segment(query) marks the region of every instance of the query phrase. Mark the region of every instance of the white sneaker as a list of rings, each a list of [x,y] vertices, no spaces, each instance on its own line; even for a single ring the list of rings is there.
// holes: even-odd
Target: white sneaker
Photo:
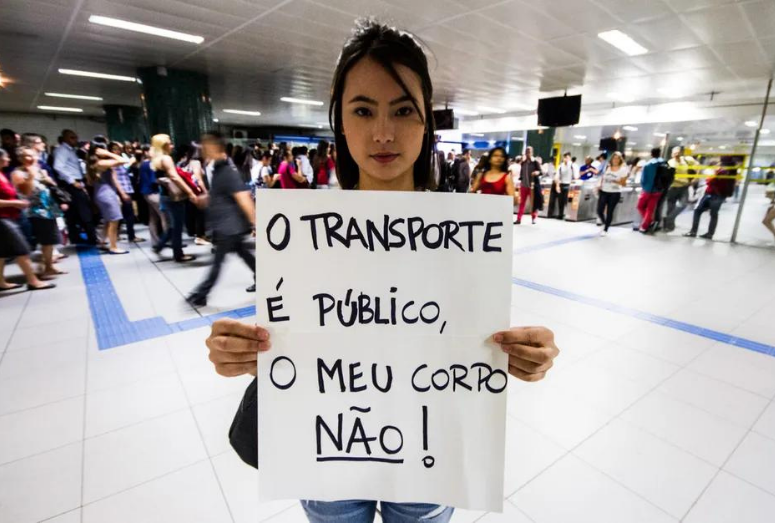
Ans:
[[[608,232],[604,230],[600,232],[600,236],[602,237],[606,237],[608,234]]]
[[[598,218],[596,221],[596,225],[598,226],[602,226],[603,224],[603,222]]]

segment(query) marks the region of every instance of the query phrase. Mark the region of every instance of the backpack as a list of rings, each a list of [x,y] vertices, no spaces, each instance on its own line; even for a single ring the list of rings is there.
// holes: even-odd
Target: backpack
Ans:
[[[675,178],[675,174],[676,170],[665,161],[662,161],[657,164],[654,182],[654,188],[655,192],[664,192],[671,186]]]

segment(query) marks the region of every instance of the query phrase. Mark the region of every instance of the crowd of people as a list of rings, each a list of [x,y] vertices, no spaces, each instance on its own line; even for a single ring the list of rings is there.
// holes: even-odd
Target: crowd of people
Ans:
[[[322,139],[315,148],[257,141],[249,147],[231,144],[217,133],[206,133],[200,142],[175,148],[169,136],[161,134],[152,137],[150,144],[111,141],[101,134],[83,142],[73,130],[65,129],[51,149],[43,136],[32,133],[20,135],[9,129],[2,129],[0,158],[0,270],[7,259],[15,259],[25,275],[28,290],[49,289],[55,286],[51,280],[65,273],[55,263],[65,256],[56,246],[69,243],[95,246],[114,256],[129,252],[119,245],[120,226],[123,222],[128,243],[146,242],[134,232],[136,222],[148,225],[152,251],[159,255],[170,247],[175,262],[186,263],[196,258],[184,252],[184,229],[197,245],[212,245],[214,259],[209,276],[187,297],[193,306],[203,306],[217,278],[226,253],[235,252],[255,271],[255,259],[246,244],[252,229],[254,192],[265,189],[338,189],[335,146]],[[652,149],[649,161],[635,157],[627,161],[620,152],[585,158],[582,165],[567,151],[559,162],[543,161],[528,145],[522,155],[511,158],[503,147],[495,147],[474,159],[471,149],[445,154],[438,150],[431,160],[436,191],[508,195],[514,199],[514,223],[519,225],[527,212],[534,223],[546,204],[549,218],[565,219],[571,185],[578,180],[594,184],[598,195],[597,220],[602,236],[607,235],[624,186],[638,183],[642,189],[637,205],[640,216],[633,227],[645,234],[674,231],[677,216],[694,202],[693,226],[684,236],[697,237],[702,214],[710,212],[710,223],[702,238],[712,239],[717,228],[719,208],[736,191],[738,157],[721,157],[710,178],[693,176],[705,168],[677,146],[668,160],[662,159],[660,149]],[[770,194],[773,203],[762,222],[775,235],[775,194]],[[30,255],[40,245],[40,268],[33,270]],[[16,289],[22,285],[6,281],[0,271],[0,290]],[[548,203],[544,201],[543,185],[550,184]],[[255,291],[255,283],[246,288]]]

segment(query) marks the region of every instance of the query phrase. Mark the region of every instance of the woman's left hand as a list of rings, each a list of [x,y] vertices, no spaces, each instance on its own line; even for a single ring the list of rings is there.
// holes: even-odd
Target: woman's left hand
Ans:
[[[493,336],[493,340],[500,345],[503,351],[509,355],[508,369],[509,373],[519,379],[529,382],[534,382],[542,380],[552,365],[559,352],[554,340],[554,335],[552,331],[544,327],[512,327],[511,329],[497,333]]]

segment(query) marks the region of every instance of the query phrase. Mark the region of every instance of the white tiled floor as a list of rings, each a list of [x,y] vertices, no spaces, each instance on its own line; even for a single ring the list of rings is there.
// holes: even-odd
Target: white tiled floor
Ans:
[[[504,514],[458,511],[453,523],[547,523],[606,522],[771,523],[775,506],[775,358],[599,308],[514,285],[511,317],[515,325],[540,324],[553,328],[562,353],[547,381],[533,385],[512,380],[509,389]],[[19,293],[0,297],[0,522],[115,523],[133,522],[298,523],[306,520],[297,501],[257,504],[257,472],[241,462],[230,447],[226,433],[249,378],[227,379],[215,375],[203,344],[206,328],[99,352],[76,255],[62,263],[71,273],[60,278],[57,290],[44,293]],[[643,237],[619,227],[609,236],[514,255],[514,275],[525,280],[773,345],[772,320],[775,315],[775,254],[772,250],[686,240],[676,236]],[[202,263],[188,268],[155,260],[146,247],[132,247],[130,256],[102,257],[130,320],[162,315],[169,323],[200,316],[181,299],[206,271],[207,249],[191,245],[188,250],[202,255]],[[202,315],[252,305],[252,296],[243,292],[251,277],[239,259],[230,260]],[[597,231],[593,225],[543,221],[515,228],[515,246],[537,245]]]

